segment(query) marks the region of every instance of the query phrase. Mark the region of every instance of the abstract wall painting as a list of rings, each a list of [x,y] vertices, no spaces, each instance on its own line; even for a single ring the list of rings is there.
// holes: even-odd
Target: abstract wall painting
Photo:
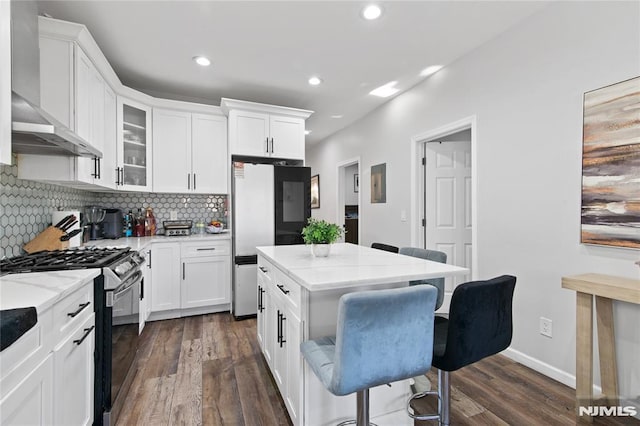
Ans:
[[[584,94],[581,231],[581,243],[632,248],[640,248],[640,76],[622,82],[588,92]]]

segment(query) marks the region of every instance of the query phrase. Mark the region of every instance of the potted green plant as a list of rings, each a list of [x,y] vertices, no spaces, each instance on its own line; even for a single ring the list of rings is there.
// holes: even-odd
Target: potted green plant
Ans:
[[[313,218],[309,218],[306,226],[302,230],[303,241],[304,240],[306,244],[312,244],[312,254],[317,257],[327,257],[329,254],[331,244],[338,240],[343,233],[343,229],[339,225],[322,220],[320,220]]]

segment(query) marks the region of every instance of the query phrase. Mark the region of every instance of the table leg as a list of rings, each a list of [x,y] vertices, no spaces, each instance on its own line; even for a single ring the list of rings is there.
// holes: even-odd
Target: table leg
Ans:
[[[576,413],[580,420],[591,422],[593,421],[592,417],[586,415],[580,416],[579,407],[591,407],[593,398],[593,304],[592,295],[587,293],[577,292],[576,318]]]
[[[596,313],[597,323],[598,345],[600,364],[600,373],[602,389],[604,395],[609,406],[618,406],[618,394],[617,371],[615,343],[613,315],[613,304],[611,299],[603,297],[596,296]]]

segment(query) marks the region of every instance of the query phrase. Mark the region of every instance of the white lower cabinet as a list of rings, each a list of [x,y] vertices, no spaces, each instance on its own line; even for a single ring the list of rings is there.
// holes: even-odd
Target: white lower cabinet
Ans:
[[[141,334],[151,311],[151,294],[152,274],[151,270],[152,262],[152,253],[150,248],[143,253],[140,253],[144,256],[145,260],[141,267],[143,275],[140,292],[140,301],[139,318],[140,322],[139,331]]]
[[[53,417],[53,355],[51,353],[34,369],[4,398],[0,402],[0,424],[7,425],[47,425],[54,424]]]
[[[167,243],[153,243],[151,250],[151,267],[153,282],[147,286],[151,288],[151,319],[161,319],[228,310],[230,305],[231,275],[231,249],[229,240],[206,240],[198,241]]]
[[[151,266],[153,281],[151,288],[151,296],[152,312],[162,311],[176,309],[180,308],[180,284],[181,274],[179,261],[180,257],[180,243],[159,243],[152,245],[152,266]]]
[[[93,420],[94,364],[95,332],[95,315],[91,313],[90,317],[55,348],[53,353],[54,369],[54,424],[61,425],[91,425]]]
[[[271,368],[272,373],[290,416],[294,425],[300,424],[302,381],[301,375],[302,357],[300,351],[300,345],[302,337],[302,329],[300,316],[299,289],[295,288],[297,284],[293,283],[281,274],[274,266],[260,258],[259,260],[258,279],[259,286],[265,290],[260,299],[264,307],[263,311],[258,313],[258,333],[262,333],[263,337],[262,351]]]
[[[10,346],[0,353],[0,425],[91,425],[93,421],[95,322],[93,290],[93,279],[43,312],[38,312],[38,320],[35,326],[28,331]]]

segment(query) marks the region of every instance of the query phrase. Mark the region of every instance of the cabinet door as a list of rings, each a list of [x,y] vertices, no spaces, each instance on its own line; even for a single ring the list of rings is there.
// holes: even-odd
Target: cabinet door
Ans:
[[[117,179],[119,183],[118,189],[133,191],[151,191],[152,186],[151,129],[151,109],[143,104],[123,98],[117,97],[118,147],[117,152],[119,172]]]
[[[104,151],[105,113],[105,86],[103,78],[94,67],[90,63],[89,76],[89,135],[88,142],[100,151]],[[99,179],[100,173],[98,169],[99,165],[96,158],[77,157],[77,164],[76,177],[78,181],[92,184],[99,183]],[[82,111],[77,111],[80,117],[85,117],[86,113]],[[81,59],[83,65],[80,69],[84,71],[85,55]],[[78,96],[83,96],[81,92],[82,87],[79,87]],[[84,126],[81,119],[77,124]]]
[[[91,82],[93,71],[93,65],[82,49],[75,45],[75,126],[75,133],[85,140],[91,143],[91,115],[90,111],[91,101]]]
[[[117,105],[115,92],[106,84],[104,86],[104,136],[102,152],[104,156],[99,160],[98,167],[99,177],[93,181],[106,188],[114,189],[116,181],[115,170],[117,162],[116,154],[117,140],[117,128],[116,111]]]
[[[269,155],[280,158],[304,159],[305,151],[305,138],[304,136],[305,124],[304,120],[299,118],[271,115],[269,120],[270,122],[271,154]]]
[[[153,130],[154,138],[153,161],[154,165],[153,182],[153,192],[184,193],[192,188],[191,163],[191,140],[192,136],[191,125],[191,114],[182,112],[153,108]]]
[[[142,291],[144,302],[144,310],[141,306],[141,312],[143,315],[145,321],[149,318],[152,308],[152,265],[153,261],[152,254],[152,250],[148,249],[145,254],[146,255],[145,266],[143,269],[143,275],[144,283]]]
[[[181,297],[182,302],[181,306],[183,309],[207,306],[213,306],[230,302],[229,292],[230,282],[230,256],[211,256],[209,257],[187,258],[182,258],[182,274]]]
[[[11,125],[11,115],[7,112],[11,110],[11,6],[10,2],[0,2],[0,113],[0,164],[12,164]]]
[[[75,100],[74,79],[75,68],[74,59],[74,44],[69,41],[41,36],[39,41],[40,49],[40,90],[40,107],[70,129],[75,130],[74,104]]]
[[[260,113],[240,111],[234,110],[229,113],[229,137],[231,154],[240,155],[258,156],[262,157],[269,156],[268,138],[269,136],[269,115]]]
[[[84,323],[74,331],[54,349],[54,424],[65,425],[91,425],[93,421],[94,361],[95,333],[95,314],[91,314]]]
[[[283,396],[293,424],[295,425],[299,423],[300,407],[302,384],[301,377],[302,357],[300,352],[301,334],[301,320],[290,311],[292,310],[287,310],[285,325],[286,346],[287,368],[285,383],[285,392]]]
[[[181,281],[180,260],[180,243],[159,243],[153,245],[151,250],[152,254],[152,270],[153,282],[151,288],[151,294],[152,312],[176,309],[180,309],[180,285]]]
[[[225,117],[199,114],[192,114],[192,144],[191,157],[193,185],[192,189],[197,193],[223,194],[228,192],[227,185],[228,171],[229,164],[227,154],[227,122]]]
[[[0,424],[7,425],[47,425],[54,424],[53,411],[53,355],[50,354],[12,390],[0,401]]]
[[[273,376],[275,380],[281,395],[285,396],[285,384],[287,368],[286,345],[286,314],[283,301],[273,292],[271,298],[274,326],[274,330],[273,337],[274,343],[272,355],[273,360],[272,367]]]

